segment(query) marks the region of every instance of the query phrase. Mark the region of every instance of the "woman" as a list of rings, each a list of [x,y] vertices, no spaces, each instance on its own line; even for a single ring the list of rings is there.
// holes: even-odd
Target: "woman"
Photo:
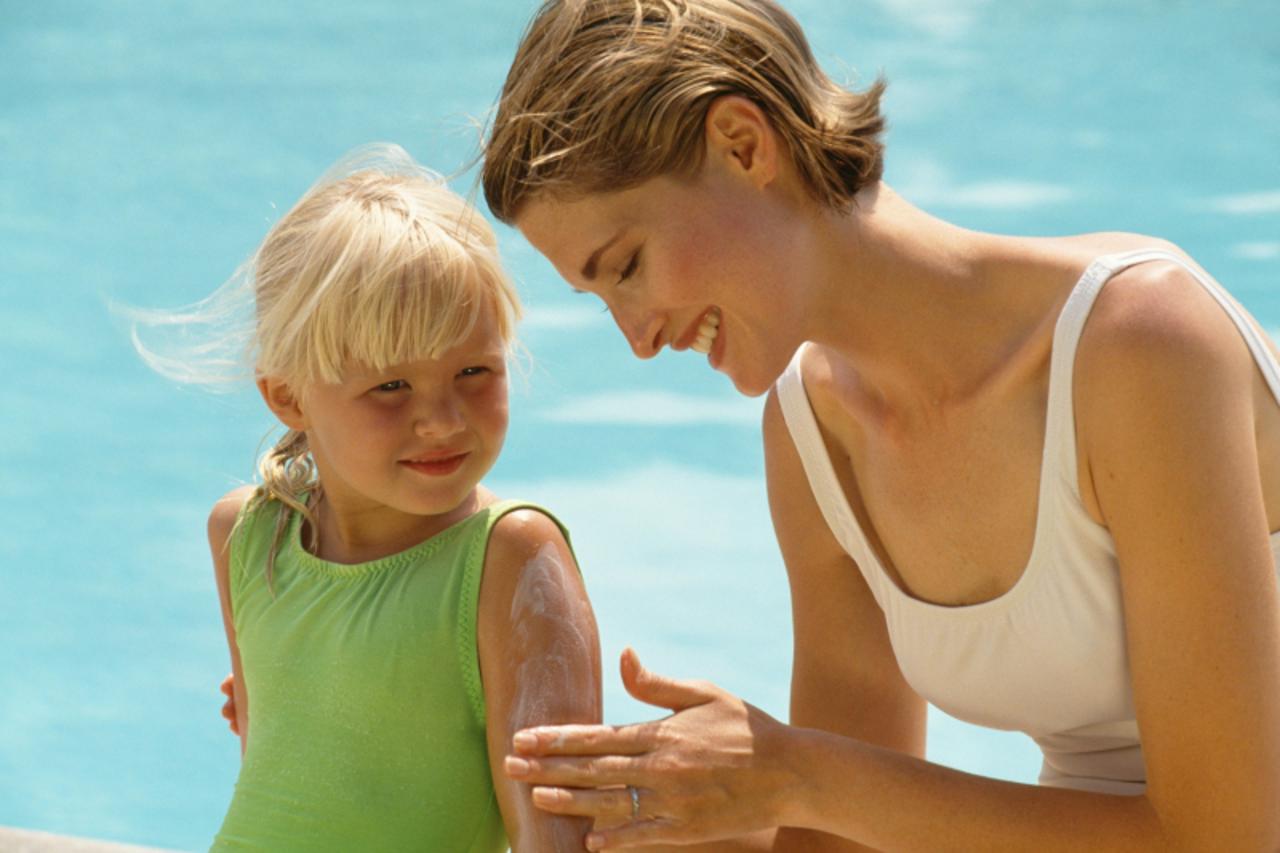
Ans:
[[[525,35],[507,79],[487,147],[483,186],[495,215],[517,226],[573,287],[600,296],[639,357],[695,347],[749,396],[767,392],[764,433],[770,506],[791,586],[796,643],[789,726],[708,684],[667,681],[624,654],[622,676],[632,694],[674,714],[636,726],[567,726],[519,732],[505,768],[549,811],[597,818],[592,849],[731,839],[724,849],[1166,849],[1262,850],[1280,848],[1280,622],[1276,570],[1280,524],[1280,366],[1254,321],[1174,245],[1146,236],[1107,232],[1044,240],[967,232],[919,211],[881,182],[881,83],[860,94],[840,90],[817,67],[796,22],[769,0],[576,0],[545,3]],[[926,699],[973,723],[1028,731],[1045,752],[1040,786],[985,779],[924,761]]]

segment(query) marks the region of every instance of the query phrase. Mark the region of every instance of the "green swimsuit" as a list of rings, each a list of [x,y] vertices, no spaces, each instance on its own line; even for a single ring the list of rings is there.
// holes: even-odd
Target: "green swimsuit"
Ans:
[[[506,500],[487,507],[413,548],[376,561],[353,565],[328,563],[306,552],[300,545],[300,515],[292,517],[274,563],[274,598],[267,586],[264,569],[279,504],[264,504],[244,517],[231,545],[230,584],[235,629],[251,711],[250,735],[231,804],[212,850],[327,851],[440,851],[474,853],[508,849],[491,779],[485,735],[485,709],[476,646],[476,612],[485,551],[491,529],[504,514],[530,505]]]

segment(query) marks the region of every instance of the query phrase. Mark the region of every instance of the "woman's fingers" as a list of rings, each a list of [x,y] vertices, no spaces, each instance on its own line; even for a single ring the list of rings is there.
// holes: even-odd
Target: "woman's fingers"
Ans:
[[[626,726],[592,725],[541,726],[518,731],[512,741],[515,754],[523,756],[542,756],[565,755],[581,756],[604,755],[639,755],[652,751],[657,743],[659,730],[654,722]],[[656,674],[643,667],[634,651],[629,648],[623,652],[620,663],[624,685],[630,694],[641,701],[677,712],[708,703],[718,696],[717,688],[704,682],[675,680]]]
[[[504,762],[504,769],[509,778],[537,785],[564,787],[604,787],[628,784],[638,780],[643,774],[643,770],[635,759],[628,756],[607,756],[572,758],[507,756]]]
[[[669,709],[676,712],[703,704],[715,698],[716,691],[714,687],[704,682],[675,680],[655,673],[644,667],[633,649],[627,648],[622,654],[620,660],[621,675],[625,688],[635,698],[648,704]]]
[[[557,814],[591,817],[606,821],[611,825],[618,825],[631,819],[633,812],[631,790],[627,787],[619,787],[599,789],[588,789],[538,786],[532,789],[533,803],[542,810]],[[641,797],[646,792],[640,791]]]
[[[513,737],[513,747],[518,755],[640,755],[650,750],[653,738],[646,724],[627,726],[589,725],[542,726],[519,731]]]
[[[586,789],[547,787],[535,787],[532,792],[533,803],[543,810],[560,815],[589,817],[594,818],[593,831],[588,835],[587,844],[589,850],[613,849],[657,842],[682,840],[688,833],[681,833],[677,824],[652,810],[654,792],[642,788],[637,790],[638,800],[633,801],[630,788]]]
[[[234,679],[232,675],[228,675],[220,685],[219,689],[227,698],[221,709],[221,716],[228,721],[230,729],[234,734],[239,734],[238,725],[236,714],[234,690]]]
[[[773,825],[773,793],[795,784],[786,768],[758,749],[777,740],[766,736],[782,724],[706,681],[677,681],[646,670],[632,650],[625,651],[619,663],[627,692],[644,702],[675,712],[659,721],[627,726],[542,726],[521,731],[513,737],[515,753],[505,758],[505,772],[513,779],[534,785],[533,804],[546,812],[593,818],[589,849],[621,848],[658,842],[681,843],[722,838]]]
[[[638,846],[665,843],[679,844],[697,838],[687,833],[681,833],[671,821],[663,818],[655,818],[623,824],[609,829],[594,829],[585,838],[585,845],[590,851],[621,849]]]

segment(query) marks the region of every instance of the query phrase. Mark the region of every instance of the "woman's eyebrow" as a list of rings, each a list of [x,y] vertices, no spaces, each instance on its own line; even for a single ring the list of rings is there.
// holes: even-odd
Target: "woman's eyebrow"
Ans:
[[[620,230],[592,253],[583,266],[581,270],[581,274],[584,279],[588,281],[593,281],[597,273],[597,265],[602,254],[621,238],[625,231]]]

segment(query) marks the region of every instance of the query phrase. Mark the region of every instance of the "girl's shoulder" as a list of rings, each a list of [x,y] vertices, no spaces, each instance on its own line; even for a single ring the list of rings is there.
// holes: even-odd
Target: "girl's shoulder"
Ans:
[[[225,548],[240,519],[242,513],[258,491],[257,486],[247,485],[230,491],[217,500],[211,509],[208,521],[208,534],[211,545],[217,548]]]
[[[491,567],[501,570],[504,566],[516,570],[530,560],[549,549],[566,555],[573,560],[566,529],[560,521],[547,510],[539,506],[522,502],[500,501],[488,507],[489,511],[500,513],[500,517],[493,521],[489,536],[486,563]]]
[[[540,507],[524,504],[514,506],[512,501],[489,509],[502,515],[492,523],[485,553],[480,598],[482,628],[485,621],[484,612],[496,608],[499,614],[509,614],[514,600],[528,594],[538,597],[585,597],[580,570],[565,530],[560,521]]]

